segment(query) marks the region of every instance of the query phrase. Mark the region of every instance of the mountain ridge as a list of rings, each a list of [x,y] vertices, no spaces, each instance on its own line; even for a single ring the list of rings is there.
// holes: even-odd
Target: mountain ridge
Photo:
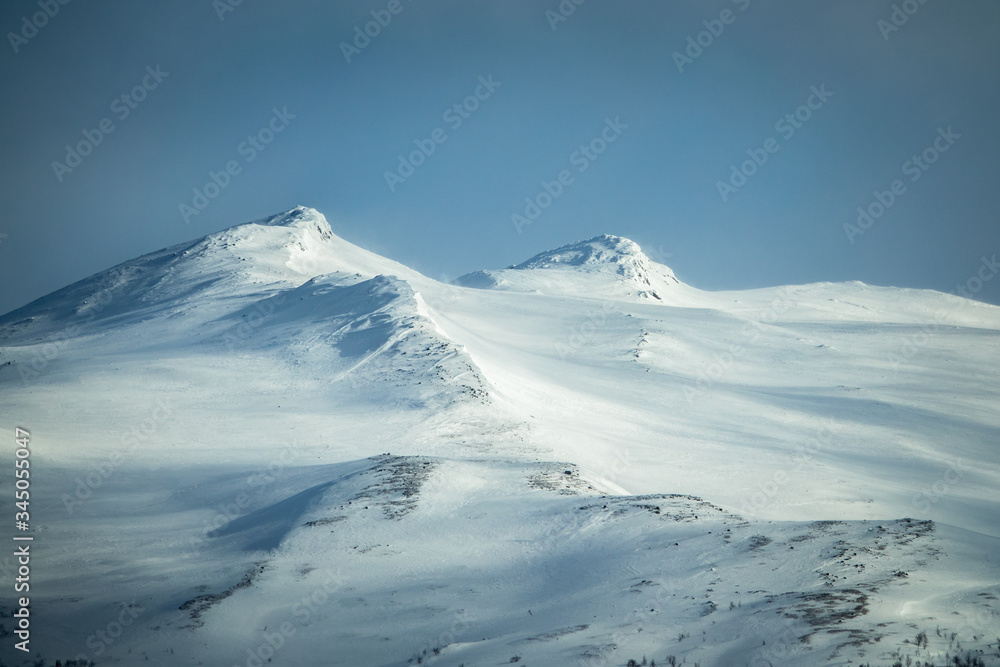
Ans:
[[[32,433],[32,486],[45,570],[31,583],[39,643],[66,657],[167,665],[246,664],[441,664],[625,664],[629,659],[711,664],[886,664],[907,657],[939,663],[956,655],[955,636],[974,656],[988,656],[1000,606],[997,451],[1000,309],[928,291],[830,283],[730,292],[705,292],[676,281],[629,240],[607,234],[547,251],[489,276],[509,282],[477,289],[438,282],[339,239],[317,211],[299,207],[128,262],[45,298],[31,310],[0,317],[0,389],[6,414]],[[120,614],[122,599],[144,609],[140,621],[96,655],[88,638]]]
[[[51,314],[51,301],[73,301],[76,311],[58,313],[64,319],[87,312],[95,301],[106,307],[128,295],[127,286],[142,297],[131,304],[137,309],[155,305],[157,294],[164,293],[164,300],[186,296],[194,297],[211,288],[247,284],[253,289],[282,288],[325,274],[359,275],[369,279],[377,275],[393,275],[419,286],[437,282],[393,260],[374,254],[337,236],[322,212],[299,204],[293,208],[139,256],[82,279],[0,316],[0,334],[17,319]],[[633,240],[609,234],[604,234],[535,254],[526,260],[503,269],[480,269],[452,280],[457,287],[547,293],[555,295],[635,298],[673,305],[717,307],[731,295],[774,290],[849,286],[856,292],[900,289],[871,286],[855,281],[716,292],[700,290],[680,281],[669,267],[651,260]],[[166,278],[179,272],[179,267],[192,260],[201,261],[172,292]]]

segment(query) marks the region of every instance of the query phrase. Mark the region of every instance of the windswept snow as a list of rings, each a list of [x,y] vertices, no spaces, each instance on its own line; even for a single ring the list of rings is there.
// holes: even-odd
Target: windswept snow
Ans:
[[[896,655],[935,662],[970,651],[996,661],[1000,620],[1000,470],[998,396],[1000,309],[932,291],[831,283],[713,293],[683,283],[628,239],[606,235],[546,252],[508,269],[479,271],[445,285],[340,239],[317,210],[298,208],[138,258],[65,288],[0,318],[0,389],[5,419],[32,432],[33,548],[33,645],[51,661],[84,656],[100,664],[205,665],[493,665],[625,665],[629,659],[709,665],[890,665]],[[9,664],[21,660],[6,641],[0,655]]]

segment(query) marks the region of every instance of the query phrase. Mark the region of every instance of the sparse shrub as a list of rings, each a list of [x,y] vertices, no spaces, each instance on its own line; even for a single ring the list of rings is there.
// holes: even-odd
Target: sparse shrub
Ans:
[[[987,667],[982,658],[975,656],[968,652],[963,656],[954,656],[945,658],[946,662],[941,667],[947,667],[951,665],[955,667]],[[918,660],[915,664],[918,667],[936,667],[933,662],[923,662]],[[890,667],[905,667],[902,659],[896,658]],[[914,664],[908,655],[905,662],[907,666]],[[870,663],[864,663],[858,667],[875,667]]]

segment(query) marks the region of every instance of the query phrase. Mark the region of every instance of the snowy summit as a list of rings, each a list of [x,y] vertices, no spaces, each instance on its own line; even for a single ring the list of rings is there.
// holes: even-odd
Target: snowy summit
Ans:
[[[660,300],[681,284],[670,269],[649,259],[636,243],[626,238],[605,234],[588,240],[570,244],[539,254],[524,262],[499,271],[493,270],[477,271],[456,279],[455,284],[471,287],[572,294],[583,294],[596,290],[604,296],[623,295]]]

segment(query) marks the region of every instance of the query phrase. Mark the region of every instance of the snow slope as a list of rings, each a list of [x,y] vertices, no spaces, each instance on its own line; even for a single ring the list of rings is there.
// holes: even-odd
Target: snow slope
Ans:
[[[626,238],[604,236],[549,251],[506,270],[475,272],[447,286],[338,238],[320,212],[301,207],[138,258],[54,293],[0,318],[0,365],[0,415],[32,433],[34,648],[50,660],[85,657],[102,665],[362,665],[624,664],[630,659],[708,665],[890,664],[896,655],[940,663],[968,650],[996,662],[1000,621],[1000,463],[997,383],[1000,309],[936,292],[846,284],[819,284],[734,292],[706,292],[685,284]],[[6,636],[0,655],[9,665],[23,661]],[[12,493],[10,475],[0,479],[0,494]]]

